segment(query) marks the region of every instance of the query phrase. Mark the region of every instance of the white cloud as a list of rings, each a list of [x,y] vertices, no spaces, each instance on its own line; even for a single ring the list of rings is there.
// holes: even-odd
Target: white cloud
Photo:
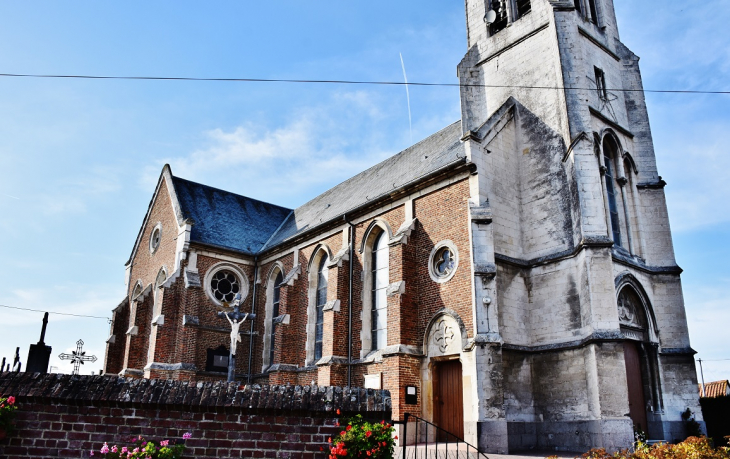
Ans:
[[[170,163],[175,175],[222,188],[255,198],[282,205],[295,206],[303,203],[330,187],[366,169],[406,146],[403,141],[408,134],[394,135],[389,123],[394,115],[387,111],[387,100],[375,93],[356,91],[336,94],[320,105],[294,111],[287,124],[273,129],[249,122],[228,130],[219,128],[205,132],[205,142],[197,149],[185,156],[164,160]],[[143,180],[144,186],[148,187],[157,180],[160,164],[147,168]]]

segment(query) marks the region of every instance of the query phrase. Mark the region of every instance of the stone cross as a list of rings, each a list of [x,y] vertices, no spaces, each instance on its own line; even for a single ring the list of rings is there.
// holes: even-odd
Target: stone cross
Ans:
[[[248,318],[255,320],[255,314],[245,313],[240,313],[240,305],[242,301],[240,293],[237,293],[232,304],[233,311],[222,311],[218,312],[218,317],[225,317],[231,325],[231,331],[230,335],[231,341],[228,368],[228,382],[231,382],[235,380],[235,362],[237,343],[241,341],[240,333],[239,330],[242,323]],[[224,306],[228,306],[225,302]]]
[[[71,354],[67,354],[63,353],[58,356],[62,360],[70,360],[74,365],[73,374],[78,375],[79,371],[80,365],[83,365],[85,361],[95,362],[97,359],[97,357],[93,355],[89,356],[85,356],[86,352],[82,350],[84,343],[81,339],[76,342],[77,346],[77,350],[72,352]]]

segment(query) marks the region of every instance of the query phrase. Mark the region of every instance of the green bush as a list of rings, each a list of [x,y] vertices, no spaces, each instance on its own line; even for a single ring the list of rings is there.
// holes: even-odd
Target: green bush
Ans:
[[[339,434],[327,440],[331,444],[329,459],[352,458],[392,458],[395,444],[394,429],[390,424],[383,421],[374,423],[363,420],[362,416],[358,415],[349,420],[346,425],[342,425]]]

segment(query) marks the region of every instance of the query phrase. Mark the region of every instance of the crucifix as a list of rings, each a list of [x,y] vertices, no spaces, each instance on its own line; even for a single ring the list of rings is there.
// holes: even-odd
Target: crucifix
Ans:
[[[217,313],[219,317],[225,317],[231,325],[231,331],[230,335],[231,341],[228,365],[228,382],[233,382],[235,379],[235,362],[237,345],[241,340],[239,329],[242,323],[248,318],[254,321],[255,315],[253,314],[240,312],[240,305],[242,301],[241,295],[239,292],[235,297],[233,302],[230,306],[224,302],[223,305],[225,309]],[[232,307],[232,311],[227,310]]]
[[[62,360],[70,360],[74,365],[73,374],[78,375],[79,371],[80,365],[83,365],[85,361],[95,362],[97,359],[97,357],[93,355],[89,356],[85,356],[86,352],[82,350],[84,343],[81,339],[76,342],[77,346],[77,350],[72,352],[71,354],[67,354],[63,353],[58,356]]]

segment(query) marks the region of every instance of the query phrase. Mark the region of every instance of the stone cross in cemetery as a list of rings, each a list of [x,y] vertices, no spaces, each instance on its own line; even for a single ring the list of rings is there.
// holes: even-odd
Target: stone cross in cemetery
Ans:
[[[240,313],[241,295],[239,292],[235,297],[233,302],[231,305],[233,309],[232,311],[223,310],[217,313],[219,317],[225,317],[231,325],[231,334],[230,332],[231,341],[228,368],[228,382],[233,382],[235,379],[235,360],[237,344],[241,339],[239,330],[242,323],[248,318],[255,320],[255,314],[245,313]],[[224,301],[224,307],[228,306]]]
[[[20,360],[19,351],[20,347],[16,347],[16,353],[14,359],[12,370],[14,372],[20,372],[22,364],[21,364]]]
[[[67,354],[63,353],[58,356],[62,360],[70,360],[74,365],[73,374],[78,375],[80,366],[86,361],[95,362],[97,359],[97,357],[93,355],[89,356],[85,356],[86,352],[81,350],[84,343],[81,339],[76,342],[77,346],[77,350],[72,352],[71,354]]]
[[[30,345],[28,357],[26,364],[26,372],[37,372],[43,374],[47,374],[50,357],[52,350],[51,346],[47,346],[44,341],[48,321],[49,313],[46,312],[43,319],[40,338],[38,343]]]

